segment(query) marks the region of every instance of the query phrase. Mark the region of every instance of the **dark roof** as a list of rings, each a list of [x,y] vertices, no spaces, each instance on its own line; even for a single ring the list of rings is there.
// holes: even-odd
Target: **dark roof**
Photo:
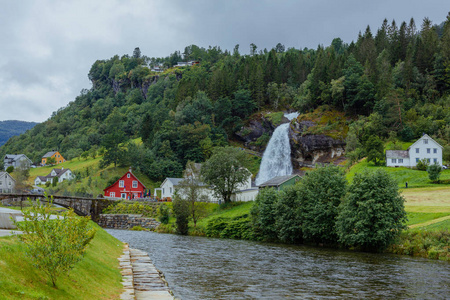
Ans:
[[[409,158],[409,152],[406,150],[386,150],[386,158]]]
[[[301,176],[295,174],[293,175],[277,176],[259,185],[259,187],[270,186],[279,186],[285,182],[295,177],[299,177]]]
[[[49,151],[51,152],[47,152],[43,157],[44,158],[50,157],[56,153],[57,152],[59,151]]]

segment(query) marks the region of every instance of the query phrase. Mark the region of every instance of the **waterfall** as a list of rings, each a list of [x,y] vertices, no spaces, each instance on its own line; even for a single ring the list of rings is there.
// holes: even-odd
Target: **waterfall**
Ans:
[[[279,126],[275,129],[264,153],[261,164],[260,169],[255,181],[256,185],[258,185],[267,181],[276,176],[291,175],[293,170],[291,159],[291,152],[288,133],[289,133],[289,123],[286,123]],[[288,114],[285,114],[285,117],[291,120],[297,117],[299,113],[292,113]]]

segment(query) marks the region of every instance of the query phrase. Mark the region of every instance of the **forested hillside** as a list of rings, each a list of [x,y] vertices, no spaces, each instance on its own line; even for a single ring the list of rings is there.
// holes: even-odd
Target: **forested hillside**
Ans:
[[[21,134],[34,127],[37,123],[35,122],[29,122],[13,120],[9,120],[5,121],[0,121],[0,146],[4,145],[12,136],[16,136]]]
[[[95,61],[88,74],[93,87],[85,90],[72,102],[55,112],[46,122],[39,124],[25,134],[11,139],[0,149],[1,153],[24,153],[34,161],[39,161],[41,156],[49,150],[57,149],[68,159],[99,150],[104,153],[103,164],[131,165],[156,180],[171,176],[179,176],[188,159],[201,163],[210,156],[213,147],[226,145],[253,114],[267,110],[273,111],[295,109],[302,113],[311,111],[320,106],[343,111],[352,123],[347,138],[348,151],[354,159],[362,156],[369,137],[375,135],[383,139],[410,141],[427,132],[446,147],[446,156],[450,151],[450,14],[444,23],[435,26],[426,17],[418,29],[414,20],[400,23],[384,21],[376,31],[367,28],[360,33],[355,42],[347,44],[337,37],[327,47],[320,45],[316,50],[287,48],[280,44],[269,50],[250,44],[250,55],[241,55],[239,44],[231,51],[215,47],[203,48],[193,45],[186,47],[182,53],[177,51],[165,58],[148,58],[137,47],[131,56],[126,55]],[[178,61],[199,61],[195,66],[174,67]],[[143,144],[130,143],[126,146],[128,140],[142,137]],[[152,68],[161,65],[166,70],[162,73],[153,72]]]

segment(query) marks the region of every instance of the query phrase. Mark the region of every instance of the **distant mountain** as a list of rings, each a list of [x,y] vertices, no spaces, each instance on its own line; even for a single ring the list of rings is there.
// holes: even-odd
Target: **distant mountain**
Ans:
[[[0,121],[0,146],[4,145],[12,136],[16,136],[21,134],[34,127],[34,126],[39,123],[34,122],[30,122],[14,120],[9,120],[5,121]]]

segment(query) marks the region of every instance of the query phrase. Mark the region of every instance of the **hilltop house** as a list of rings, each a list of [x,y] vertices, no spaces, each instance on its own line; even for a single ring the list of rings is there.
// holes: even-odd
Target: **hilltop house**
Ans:
[[[420,160],[424,159],[430,164],[438,164],[442,166],[442,155],[443,147],[439,144],[436,141],[426,134],[422,134],[424,135],[414,143],[406,150],[386,150],[386,165],[389,167],[415,167]]]
[[[62,182],[65,180],[70,180],[75,178],[75,176],[70,169],[63,169],[65,168],[58,169],[54,168],[47,176],[37,176],[34,182],[35,185],[44,184],[47,182],[52,182],[54,177],[58,178],[58,182]]]
[[[55,160],[55,164],[59,164],[64,162],[66,161],[61,154],[57,151],[49,151],[51,152],[47,152],[42,158],[41,165],[44,166],[47,164],[47,160],[50,158],[54,158]]]
[[[146,188],[132,172],[131,167],[130,167],[128,172],[127,172],[118,180],[110,186],[104,189],[104,194],[105,198],[113,199],[117,198],[128,199],[140,198],[144,197],[144,191]]]
[[[278,191],[282,190],[289,186],[293,185],[300,180],[300,176],[295,174],[293,175],[277,176],[259,185],[260,189],[269,187],[273,187],[274,188]]]
[[[22,154],[6,154],[4,158],[4,170],[11,166],[15,168],[19,167],[19,166],[23,165],[29,168],[32,164],[32,162],[26,155]]]

